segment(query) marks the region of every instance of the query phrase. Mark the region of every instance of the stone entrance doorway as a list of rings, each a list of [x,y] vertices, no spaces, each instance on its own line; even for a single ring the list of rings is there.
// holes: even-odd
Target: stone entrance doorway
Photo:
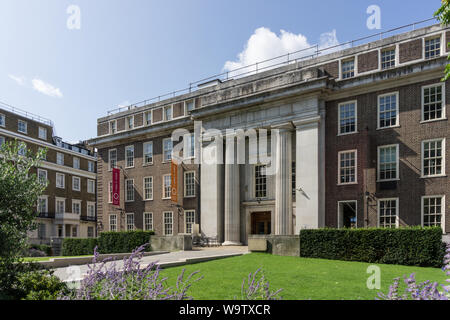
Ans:
[[[251,234],[270,234],[271,232],[271,212],[269,211],[267,212],[255,212],[251,213]]]

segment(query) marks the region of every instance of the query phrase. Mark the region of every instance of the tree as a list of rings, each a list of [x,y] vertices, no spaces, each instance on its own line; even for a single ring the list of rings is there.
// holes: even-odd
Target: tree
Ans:
[[[447,26],[450,22],[450,0],[442,0],[442,4],[440,8],[434,13],[434,16],[439,20],[442,25]],[[444,81],[450,78],[450,64],[449,62],[446,66],[445,71],[445,75],[443,79],[443,81]],[[450,43],[447,43],[447,46],[450,46]],[[449,55],[448,60],[450,60],[450,56]]]
[[[27,245],[27,232],[35,229],[35,219],[37,215],[33,207],[36,206],[39,197],[47,186],[47,182],[40,182],[35,174],[30,174],[31,169],[38,166],[46,151],[41,150],[36,154],[26,149],[26,145],[22,142],[13,141],[3,144],[0,148],[0,297],[9,297],[13,296],[14,286],[23,267],[21,257]]]

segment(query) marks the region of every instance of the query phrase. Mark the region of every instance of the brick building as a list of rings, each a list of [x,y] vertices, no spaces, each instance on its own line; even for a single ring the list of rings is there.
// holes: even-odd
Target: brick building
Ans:
[[[18,141],[26,143],[26,149],[36,152],[41,148],[47,150],[46,158],[42,160],[39,168],[31,169],[40,179],[48,181],[48,186],[40,198],[36,207],[38,215],[37,222],[38,228],[29,234],[30,242],[50,245],[52,238],[56,243],[60,238],[69,237],[96,237],[96,155],[83,143],[73,145],[62,141],[59,137],[55,136],[54,127],[51,121],[7,105],[0,105],[0,145],[9,141]]]
[[[450,93],[448,83],[441,82],[448,53],[447,43],[450,38],[449,28],[433,25],[327,54],[326,48],[312,57],[293,60],[283,66],[232,79],[228,78],[198,85],[195,90],[154,103],[145,102],[98,119],[98,136],[88,142],[99,150],[98,179],[98,215],[105,231],[133,228],[155,229],[157,234],[173,234],[192,231],[191,223],[198,224],[202,235],[226,244],[246,243],[250,233],[294,234],[303,228],[332,227],[396,227],[406,225],[440,225],[446,234],[450,232],[449,203],[448,155],[447,138],[450,132],[446,111]],[[186,188],[196,191],[191,198],[181,197],[173,204],[164,192],[166,175],[170,174],[170,166],[165,155],[173,148],[169,139],[177,128],[195,132],[200,121],[199,133],[216,132],[211,136],[192,135],[193,151],[188,153],[204,160],[207,148],[213,144],[219,162],[183,165],[178,174],[178,195],[184,195]],[[110,169],[113,165],[121,168],[121,208],[109,203]],[[239,141],[239,129],[245,132],[245,163],[225,162],[236,158],[237,149],[228,149],[228,141]],[[255,159],[255,145],[269,153],[271,162],[262,162],[260,153]],[[263,130],[268,130],[272,140],[268,145],[262,144]],[[152,199],[146,199],[150,184],[146,184],[145,177],[152,177]],[[278,169],[268,175],[265,170],[273,165]],[[190,180],[184,174],[191,171],[195,177]],[[153,162],[147,165],[145,160],[149,155]],[[254,131],[258,138],[252,141]],[[130,195],[127,202],[127,187]]]

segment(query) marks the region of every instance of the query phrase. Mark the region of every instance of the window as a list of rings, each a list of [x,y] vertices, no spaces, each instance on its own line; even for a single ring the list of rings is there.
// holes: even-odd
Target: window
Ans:
[[[133,129],[134,127],[134,116],[130,116],[126,118],[127,120],[127,129]]]
[[[399,114],[398,109],[398,93],[391,93],[378,96],[378,129],[384,128],[393,127],[398,125],[398,116]]]
[[[391,49],[381,50],[381,68],[382,70],[389,69],[395,67],[395,48]]]
[[[153,112],[149,111],[145,113],[145,122],[147,126],[152,124],[152,113]]]
[[[80,169],[80,159],[76,157],[74,157],[73,160],[73,168],[76,169]]]
[[[72,229],[72,237],[77,237],[78,233],[78,226],[73,226]]]
[[[109,230],[112,231],[117,231],[117,218],[116,214],[110,214],[109,219]]]
[[[40,196],[38,199],[37,212],[40,214],[44,214],[48,213],[48,197],[46,196]]]
[[[338,201],[338,228],[357,228],[357,201],[355,200],[349,200],[345,201]]]
[[[398,218],[397,220],[398,212],[398,198],[394,198],[392,199],[379,199],[378,202],[379,227],[386,228],[396,228],[398,224]]]
[[[144,213],[144,231],[153,230],[153,213]]]
[[[126,156],[126,168],[129,168],[134,167],[134,147],[133,145],[131,146],[127,146],[125,150]]]
[[[60,214],[64,214],[65,212],[65,200],[63,199],[56,199],[56,213]]]
[[[92,161],[88,161],[88,171],[90,172],[94,172],[95,170],[94,162]]]
[[[38,169],[37,172],[38,170],[38,178],[40,183],[42,184],[46,184],[47,182],[47,171],[42,169]]]
[[[113,193],[113,184],[111,180],[109,183],[109,193],[108,202],[111,203],[112,203]]]
[[[87,184],[87,192],[90,193],[94,194],[95,192],[95,181],[93,180],[88,179]]]
[[[265,173],[266,169],[266,165],[256,165],[255,168],[255,197],[258,198],[263,198],[267,196],[267,178]]]
[[[117,151],[116,149],[112,149],[110,150],[109,151],[109,168],[110,172],[114,167],[115,169],[117,162]]]
[[[445,151],[445,139],[434,139],[436,140],[422,141],[422,176],[427,177],[445,175],[445,163],[444,159]]]
[[[144,161],[144,165],[152,164],[153,162],[153,143],[151,142],[147,142],[143,144]]]
[[[39,223],[38,228],[38,238],[40,239],[44,239],[46,236],[46,225],[42,223]]]
[[[44,153],[40,159],[41,160],[46,160],[47,152],[46,153],[46,148],[38,147],[38,151],[40,152],[44,152]]]
[[[64,190],[65,186],[65,175],[60,173],[56,173],[56,187],[59,188],[63,188]]]
[[[126,216],[126,221],[127,231],[133,231],[135,227],[134,222],[134,214],[132,213],[127,213]]]
[[[352,101],[339,104],[339,134],[345,134],[352,133],[356,132],[357,128],[357,106],[356,101]]]
[[[168,138],[163,140],[163,160],[164,162],[168,162],[171,161],[172,157],[172,142],[171,138]]]
[[[110,134],[115,134],[116,132],[116,120],[112,121],[109,124]]]
[[[58,152],[57,155],[57,164],[60,165],[64,165],[64,154]]]
[[[399,177],[398,172],[398,145],[390,145],[388,146],[382,146],[378,147],[378,180],[381,181],[398,180]]]
[[[349,78],[354,77],[355,64],[355,60],[353,59],[350,60],[342,61],[341,65],[342,67],[342,79],[346,79]]]
[[[134,201],[134,180],[132,179],[127,179],[129,180],[125,180],[126,192],[126,197],[125,201],[129,202]]]
[[[94,218],[95,218],[95,203],[89,203],[88,201],[87,206],[87,217]]]
[[[163,199],[170,199],[171,197],[171,176],[170,174],[168,175],[164,175],[163,178]]]
[[[47,129],[42,127],[39,127],[38,132],[38,137],[41,139],[46,140],[47,138]]]
[[[171,212],[164,212],[164,235],[172,235],[173,233],[173,213]]]
[[[80,215],[81,213],[81,201],[79,200],[72,200],[72,212],[73,214],[77,214]]]
[[[87,237],[89,238],[93,238],[94,236],[94,228],[92,226],[88,226],[87,229]]]
[[[440,36],[438,37],[427,39],[425,39],[425,59],[429,59],[440,56],[441,38]]]
[[[338,157],[339,165],[338,164],[339,179],[338,184],[349,184],[357,182],[356,170],[357,158],[357,152],[355,149],[350,151],[342,151],[338,153]]]
[[[5,127],[5,121],[6,123],[5,119],[5,115],[1,114],[0,115],[0,125],[1,127]]]
[[[189,134],[191,135],[185,135],[184,138],[186,140],[183,147],[184,148],[183,151],[185,155],[184,157],[185,159],[192,158],[195,156],[195,138],[194,134]]]
[[[188,172],[184,172],[184,196],[187,197],[194,197],[195,195],[195,171],[190,171]]]
[[[18,153],[19,156],[26,156],[26,153],[27,149],[26,148],[26,144],[22,142],[21,142],[19,146]]]
[[[422,87],[422,121],[429,121],[441,119],[445,119],[445,109],[444,88],[444,84],[437,84],[429,86]]]
[[[192,100],[188,101],[186,103],[186,108],[187,112],[189,112],[193,110],[194,110],[194,101]]]
[[[144,200],[153,200],[153,177],[144,177],[143,181],[144,191]]]
[[[189,233],[189,234],[193,233],[193,226],[195,223],[195,211],[193,210],[189,210],[185,211],[185,233]]]
[[[81,191],[81,181],[79,177],[72,177],[72,189],[75,191]]]
[[[443,210],[444,208],[443,204],[445,203],[443,196],[423,196],[422,199],[422,226],[440,226],[444,227],[443,224],[443,220],[444,214]]]
[[[26,135],[27,131],[27,122],[20,120],[18,120],[18,132],[25,133]]]
[[[172,120],[172,106],[168,106],[164,108],[164,112],[165,120],[168,121]]]

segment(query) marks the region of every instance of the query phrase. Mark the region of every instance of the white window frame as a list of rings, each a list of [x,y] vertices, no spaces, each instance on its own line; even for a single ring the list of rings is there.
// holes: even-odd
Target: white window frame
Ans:
[[[337,184],[340,185],[349,185],[358,184],[357,173],[358,175],[358,164],[357,149],[354,149],[350,150],[345,150],[338,152],[338,179]],[[354,169],[355,181],[351,182],[341,182],[341,154],[345,154],[346,153],[354,153],[355,157],[354,159],[355,163]]]
[[[395,228],[398,228],[399,226],[399,198],[397,197],[395,198],[383,198],[377,199],[377,227],[380,228],[380,202],[385,201],[390,201],[395,200],[396,202],[396,203]]]
[[[92,161],[88,161],[88,171],[91,172],[95,172],[95,163]]]
[[[171,199],[171,174],[166,174],[162,176],[162,199]],[[170,186],[166,186],[165,182],[166,178],[164,177],[169,177]],[[168,196],[166,196],[166,187],[168,187],[169,192]]]
[[[125,220],[126,218],[126,231],[134,231],[135,229],[135,224],[134,213],[126,213]],[[133,225],[129,224],[128,218],[131,217],[132,217],[132,224]],[[129,227],[132,226],[131,228]]]
[[[6,125],[6,119],[5,115],[0,113],[0,119],[2,119],[2,121],[0,121],[0,127],[5,127]]]
[[[17,131],[24,134],[27,134],[27,130],[28,130],[27,126],[27,122],[23,120],[19,119],[18,120],[18,127]],[[23,123],[24,125],[25,130],[24,131],[20,130],[20,124]]]
[[[195,110],[195,100],[193,99],[189,100],[188,100],[184,102],[185,106],[185,115],[188,115],[189,110],[188,109],[188,105],[191,101],[192,103],[192,105],[193,107],[191,111],[194,110]]]
[[[108,152],[108,169],[109,167],[108,171],[112,171],[113,168],[117,166],[117,149],[113,148],[115,149],[110,149]],[[115,163],[114,167],[112,166],[111,165],[111,154],[114,150],[115,154]]]
[[[87,217],[91,217],[95,218],[96,203],[94,202],[89,202],[88,200],[86,208],[86,213]],[[89,211],[89,207],[93,207],[93,215],[90,215]]]
[[[344,58],[340,60],[339,69],[340,78],[341,80],[345,80],[353,78],[357,76],[357,57],[355,56],[351,57]],[[348,77],[344,78],[343,75],[343,67],[344,63],[351,61],[353,60],[353,76]]]
[[[134,179],[125,179],[125,202],[131,202],[135,201],[135,190]],[[128,196],[128,182],[131,181],[132,183],[133,195],[131,200]]]
[[[193,210],[189,209],[191,210],[185,210],[184,213],[185,218],[184,221],[184,227],[185,233],[189,234],[193,234],[193,227],[195,224],[196,219],[195,218],[195,210],[191,209]],[[188,232],[188,224],[187,217],[188,219],[188,213],[192,213],[193,215],[193,221],[189,223],[191,226],[191,232]]]
[[[445,213],[445,209],[446,205],[445,200],[445,195],[428,195],[426,196],[422,196],[421,199],[421,226],[424,227],[424,199],[437,198],[441,198],[441,230],[442,228],[444,235],[446,232]]]
[[[80,169],[81,163],[81,162],[80,158],[76,157],[73,157],[73,168],[76,169]],[[77,166],[76,164],[77,162]]]
[[[95,194],[95,180],[88,179],[87,182],[87,192],[91,194]],[[90,192],[90,187],[88,186],[92,185],[92,189]]]
[[[111,135],[117,133],[117,121],[115,120],[111,120],[109,123],[109,134]]]
[[[428,36],[423,38],[423,49],[422,55],[424,61],[437,58],[441,56],[445,53],[445,48],[446,50],[444,43],[447,41],[443,41],[443,33],[438,33],[440,34],[436,34]],[[437,39],[438,37],[440,40],[440,46],[439,51],[440,49],[439,55],[436,55],[432,57],[426,58],[426,41],[429,40]]]
[[[153,185],[153,176],[148,176],[143,178],[143,197],[144,201],[153,200],[153,196],[154,190]],[[149,197],[146,196],[146,192],[147,188],[146,187],[146,179],[147,179],[150,178],[151,180],[150,188],[151,190],[151,196]]]
[[[163,234],[167,236],[169,236],[173,235],[174,226],[174,222],[173,213],[172,211],[164,211],[163,214]],[[166,230],[166,213],[170,213],[170,217],[171,221],[170,226],[171,224],[171,233],[167,233]],[[169,224],[168,222],[167,224]]]
[[[445,82],[441,82],[443,83],[437,83],[424,86],[421,87],[421,119],[420,123],[425,123],[443,120],[447,120],[446,111],[446,101],[445,86]],[[441,86],[442,98],[442,114],[441,118],[432,119],[426,120],[424,118],[424,111],[425,97],[424,93],[425,89],[431,88],[434,87],[438,87],[436,86]]]
[[[423,140],[421,143],[421,178],[427,178],[442,177],[446,176],[446,147],[446,138],[437,138],[435,139]],[[442,169],[442,174],[426,175],[424,173],[424,147],[425,143],[432,142],[438,142],[436,141],[441,141],[442,147],[442,152],[441,150],[442,156],[442,164],[441,162]]]
[[[173,142],[171,138],[164,138],[163,141],[163,163],[170,162],[171,162],[172,158],[173,146]],[[170,159],[167,159],[167,154],[168,150],[166,150],[166,146],[165,143],[166,141],[170,141],[171,143],[170,155]]]
[[[151,212],[144,212],[143,215],[143,227],[144,231],[147,231],[154,230],[153,215],[153,213]],[[147,228],[146,220],[146,216],[149,215],[149,219],[151,222],[150,221],[151,228]]]
[[[135,154],[134,145],[130,145],[125,147],[125,168],[134,168],[135,162]],[[128,151],[132,151],[133,156],[132,157],[132,165],[129,165],[128,160]]]
[[[153,124],[153,117],[152,110],[151,110],[144,112],[144,122],[146,126],[149,126]],[[148,123],[147,115],[149,114],[150,116],[150,123]]]
[[[258,197],[257,194],[256,185],[257,187],[257,180],[256,182],[257,176],[256,178],[257,167],[265,167],[265,170],[264,170],[267,174],[267,166],[262,164],[255,164],[253,167],[253,173],[252,177],[253,181],[253,192],[254,198],[257,198],[264,199],[268,197],[268,175],[266,174],[261,176],[265,176],[265,196]]]
[[[55,185],[56,183],[56,188],[65,189],[65,174],[57,172],[56,175],[56,180]],[[58,185],[58,176],[62,176],[63,177],[62,180],[62,185]]]
[[[347,101],[339,103],[338,106],[338,136],[353,134],[358,133],[358,107],[357,100],[350,100],[352,101]],[[342,105],[352,104],[352,102],[355,106],[355,130],[351,132],[347,132],[343,133],[341,131],[341,126],[340,121],[341,123],[341,114],[340,110]]]
[[[87,237],[90,238],[94,238],[95,232],[94,227],[92,226],[88,226],[87,229]],[[92,234],[90,236],[90,230],[92,230]]]
[[[134,115],[130,115],[132,116],[127,116],[125,119],[126,122],[126,126],[127,130],[131,130],[135,128],[135,122]],[[129,121],[131,118],[131,124],[130,126],[130,121]]]
[[[385,129],[398,127],[400,126],[399,115],[400,115],[399,110],[399,91],[394,91],[396,92],[392,92],[380,95],[377,96],[377,130],[381,130]],[[396,116],[396,121],[394,125],[387,126],[381,127],[380,124],[380,99],[384,97],[391,96],[393,95],[397,96],[396,97],[396,102],[395,100],[396,106],[396,110],[395,108]]]
[[[63,153],[57,152],[57,154],[56,161],[58,165],[62,165],[63,167],[64,163],[64,155]],[[62,161],[59,161],[59,159],[62,159]]]
[[[81,191],[81,178],[76,176],[73,176],[72,179],[72,190],[75,191]],[[77,180],[79,181],[78,188],[75,188],[75,181]]]
[[[398,61],[397,57],[398,53],[397,46],[392,46],[394,47],[386,47],[379,50],[379,69],[380,71],[389,70],[394,68],[397,67],[398,63]],[[389,51],[394,51],[394,65],[388,68],[383,68],[382,65],[382,53]]]
[[[109,224],[109,231],[116,232],[118,229],[117,219],[117,215],[115,214],[109,214],[108,222]],[[110,223],[114,220],[114,224]],[[114,226],[114,228],[111,227]],[[115,219],[112,219],[113,218]]]
[[[113,183],[111,180],[108,185],[108,203],[112,203],[113,202],[112,199]]]
[[[44,214],[48,213],[48,195],[43,195],[38,197],[37,211],[39,214],[44,213]],[[40,210],[40,202],[41,200],[45,200],[45,209],[44,211]]]
[[[164,121],[170,121],[174,119],[173,114],[173,106],[171,105],[167,106],[166,105],[163,109],[163,113],[164,113],[163,115]],[[170,119],[167,118],[166,110],[170,110]]]
[[[196,196],[196,185],[195,180],[196,178],[195,171],[191,170],[193,171],[185,171],[184,174],[184,197],[187,198],[192,198]],[[186,176],[189,174],[193,174],[193,183],[192,190],[193,188],[193,193],[192,195],[188,195],[187,192],[187,180]]]
[[[82,209],[82,202],[81,200],[73,199],[72,200],[72,213],[75,214],[81,215]],[[76,204],[79,205],[79,213],[76,213],[74,209],[74,205]]]
[[[66,213],[66,200],[67,199],[63,198],[56,197],[55,200],[55,213],[59,214],[63,214]],[[59,212],[58,209],[58,202],[62,202],[63,204],[63,212]]]
[[[49,181],[48,180],[48,174],[47,170],[42,169],[38,168],[37,171],[37,175],[40,182],[39,175],[40,177],[40,173],[45,173],[45,182]]]
[[[39,126],[38,131],[38,135],[39,139],[46,140],[47,140],[47,129],[43,127]],[[44,133],[42,136],[41,133]]]
[[[377,147],[377,182],[397,181],[400,180],[399,171],[399,144],[393,144],[389,145],[382,145]],[[396,178],[386,179],[381,179],[380,176],[381,171],[380,170],[380,149],[385,148],[393,147],[395,146],[396,148]]]
[[[153,141],[148,141],[143,143],[143,156],[142,163],[143,161],[143,166],[152,165],[153,165]],[[150,162],[146,162],[146,155],[150,154],[151,153],[146,153],[146,149],[145,151],[147,145],[151,145],[151,151],[152,149],[151,156],[151,160]]]

